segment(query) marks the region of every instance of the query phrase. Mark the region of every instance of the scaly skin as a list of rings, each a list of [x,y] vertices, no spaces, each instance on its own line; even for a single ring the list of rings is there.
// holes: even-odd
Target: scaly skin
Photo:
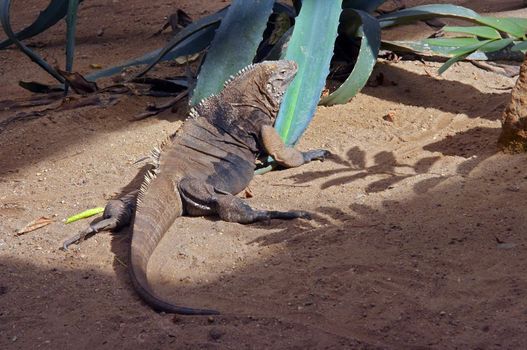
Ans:
[[[155,168],[147,174],[138,193],[130,254],[130,274],[134,287],[143,300],[157,311],[194,315],[214,314],[218,311],[182,307],[167,302],[158,297],[149,286],[146,272],[149,260],[159,242],[177,217],[184,215],[195,216],[218,215],[222,220],[246,224],[264,220],[279,219],[310,218],[309,213],[301,211],[291,211],[287,212],[256,210],[235,195],[247,187],[254,174],[256,157],[269,154],[283,167],[296,167],[314,160],[323,160],[329,153],[324,150],[301,152],[285,145],[273,127],[283,94],[296,73],[297,67],[293,61],[275,61],[262,63],[247,67],[227,83],[220,94],[207,98],[191,111],[190,117],[162,150],[155,152]],[[108,217],[93,229],[113,229],[127,224],[128,212],[133,212],[133,204],[128,204],[135,194],[130,194],[107,204]]]

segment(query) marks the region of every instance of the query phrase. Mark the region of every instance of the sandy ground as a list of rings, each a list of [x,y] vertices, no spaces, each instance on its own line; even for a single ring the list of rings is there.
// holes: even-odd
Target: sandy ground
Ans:
[[[156,98],[124,97],[118,104],[102,108],[90,107],[55,113],[30,121],[13,123],[0,131],[0,349],[9,349],[369,349],[527,349],[527,239],[525,235],[527,199],[527,155],[512,156],[496,153],[501,115],[515,80],[480,70],[468,63],[457,64],[440,77],[435,74],[440,63],[380,61],[372,77],[384,74],[384,84],[366,88],[347,105],[320,108],[299,149],[326,148],[336,154],[331,160],[256,177],[251,186],[253,207],[309,210],[316,219],[245,226],[200,218],[180,218],[165,237],[150,264],[150,279],[160,294],[183,305],[216,308],[223,314],[212,318],[175,316],[155,313],[137,298],[127,276],[128,229],[114,236],[103,232],[66,252],[57,249],[65,238],[85,227],[87,221],[64,225],[64,217],[101,204],[137,174],[134,162],[181,125],[185,109],[137,122],[131,120]],[[77,70],[85,74],[90,63],[109,65],[162,45],[167,36],[146,40],[178,6],[195,18],[226,5],[223,1],[158,1],[154,2],[93,0],[84,3],[80,12]],[[28,96],[17,84],[18,80],[51,81],[15,49],[0,51],[1,98]],[[30,41],[49,61],[63,64],[63,24]],[[523,1],[456,1],[484,11],[511,10]],[[41,215],[55,219],[53,224],[18,237],[14,232]],[[15,5],[17,23],[26,24],[46,1],[27,1],[28,14]],[[1,111],[0,121],[12,116],[14,111]],[[394,117],[393,123],[382,118],[390,112]],[[167,64],[160,71],[176,70]],[[407,1],[411,5],[425,1]]]

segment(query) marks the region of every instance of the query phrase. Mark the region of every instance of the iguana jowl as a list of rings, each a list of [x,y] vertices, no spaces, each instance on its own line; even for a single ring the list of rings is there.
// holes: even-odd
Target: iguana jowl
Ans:
[[[193,216],[218,215],[222,220],[244,224],[271,219],[309,218],[309,213],[302,211],[291,211],[287,212],[256,210],[234,195],[245,189],[253,177],[255,169],[255,158],[268,154],[284,167],[295,167],[316,159],[323,160],[329,152],[322,150],[301,152],[285,145],[273,127],[284,92],[296,74],[297,66],[293,61],[270,61],[248,66],[228,81],[221,92],[204,100],[191,110],[190,116],[176,134],[172,135],[163,148],[153,152],[153,167],[146,175],[141,188],[108,203],[102,221],[91,226],[89,232],[97,232],[103,229],[114,229],[127,225],[135,214],[130,252],[130,275],[134,286],[141,298],[155,310],[183,314],[213,314],[217,311],[181,307],[162,300],[151,290],[147,278],[147,267],[149,259],[163,236],[178,216],[187,215]]]

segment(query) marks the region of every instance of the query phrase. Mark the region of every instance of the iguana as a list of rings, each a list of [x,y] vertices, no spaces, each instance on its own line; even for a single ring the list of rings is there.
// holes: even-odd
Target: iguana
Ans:
[[[92,224],[85,233],[92,233],[108,229],[117,229],[128,224],[133,220],[133,230],[130,251],[130,276],[136,290],[142,299],[155,310],[181,314],[216,314],[218,311],[182,307],[167,302],[158,297],[148,284],[147,275],[147,266],[150,258],[161,239],[177,217],[184,215],[195,216],[218,215],[222,220],[244,224],[273,219],[309,218],[309,213],[302,211],[277,211],[255,210],[236,195],[246,188],[254,175],[256,158],[269,155],[279,164],[285,167],[296,167],[314,160],[323,160],[330,152],[323,150],[301,152],[285,145],[273,126],[284,93],[297,71],[296,62],[283,60],[263,62],[246,67],[228,81],[221,92],[204,100],[191,110],[190,115],[179,130],[169,138],[164,146],[153,151],[151,168],[147,171],[140,189],[127,193],[118,199],[109,201],[105,209],[102,221]],[[86,235],[79,235],[65,242],[64,248]]]

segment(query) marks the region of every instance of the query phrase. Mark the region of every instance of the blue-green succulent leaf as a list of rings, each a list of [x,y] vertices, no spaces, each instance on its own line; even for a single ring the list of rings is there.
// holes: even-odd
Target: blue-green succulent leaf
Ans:
[[[225,82],[243,68],[252,63],[263,37],[263,33],[273,9],[274,0],[234,0],[230,6],[216,33],[201,69],[191,100],[191,105],[195,105],[206,98],[221,91]]]
[[[287,144],[292,145],[296,143],[307,127],[313,116],[326,81],[332,56],[339,23],[339,19],[342,8],[342,0],[321,1],[317,0],[304,0],[299,14],[296,19],[294,30],[283,58],[296,61],[299,67],[297,74],[284,96],[275,126],[283,139]]]
[[[354,67],[352,72],[343,84],[335,91],[328,96],[323,98],[320,103],[326,105],[342,104],[347,102],[361,90],[366,84],[376,63],[381,41],[381,30],[378,21],[373,17],[367,13],[362,11],[356,10],[356,12],[360,18],[362,25],[361,29],[363,33],[359,53]]]

